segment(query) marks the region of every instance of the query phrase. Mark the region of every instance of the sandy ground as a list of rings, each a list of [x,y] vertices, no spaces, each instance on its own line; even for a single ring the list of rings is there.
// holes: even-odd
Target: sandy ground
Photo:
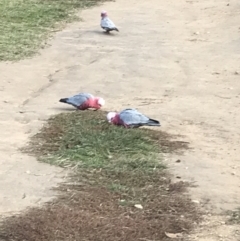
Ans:
[[[2,78],[0,85],[0,103],[1,107],[0,124],[1,137],[0,144],[1,163],[0,176],[0,214],[4,215],[21,210],[31,205],[39,205],[54,195],[50,188],[62,180],[67,173],[58,168],[39,163],[33,158],[20,153],[17,149],[26,143],[30,135],[34,134],[49,116],[72,108],[59,103],[59,99],[82,91],[86,91],[105,98],[107,102],[104,110],[120,110],[126,107],[136,107],[146,114],[161,121],[162,125],[161,129],[170,133],[184,135],[180,140],[188,141],[193,149],[180,156],[167,156],[166,160],[175,176],[180,176],[182,180],[192,181],[197,186],[191,189],[192,196],[210,213],[204,222],[189,239],[202,241],[221,240],[239,240],[239,226],[225,226],[225,217],[220,215],[223,211],[235,209],[240,206],[240,130],[239,126],[240,118],[239,106],[240,102],[240,53],[239,40],[240,4],[238,0],[165,1],[161,0],[138,1],[134,0],[120,0],[80,12],[83,21],[69,25],[64,31],[60,32],[49,42],[50,46],[44,50],[37,57],[17,63],[0,63]],[[110,18],[116,23],[121,32],[109,36],[102,33],[99,24],[99,13],[104,8],[108,10]],[[175,163],[178,158],[181,163]]]

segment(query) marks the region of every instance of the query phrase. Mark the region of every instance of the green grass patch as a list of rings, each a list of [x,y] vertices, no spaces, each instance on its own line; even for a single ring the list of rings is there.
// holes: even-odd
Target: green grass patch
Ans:
[[[172,136],[158,130],[136,129],[127,129],[110,125],[106,120],[106,113],[99,111],[77,111],[72,113],[62,114],[52,117],[39,133],[32,138],[30,145],[24,150],[37,156],[42,161],[64,167],[69,167],[75,170],[71,183],[62,184],[57,189],[59,193],[58,198],[40,208],[32,208],[25,213],[6,219],[0,226],[0,239],[19,241],[44,240],[48,241],[69,240],[85,240],[94,241],[98,240],[113,241],[160,240],[165,241],[169,240],[166,233],[179,233],[179,235],[189,232],[200,219],[196,206],[187,195],[183,193],[187,184],[183,182],[172,183],[170,176],[161,162],[162,153],[175,152],[188,147],[186,143],[172,140]]]
[[[81,8],[90,7],[98,3],[102,2],[102,0],[1,0],[0,3],[0,33],[1,31],[0,40],[0,61],[7,61],[18,60],[26,57],[30,57],[34,55],[44,43],[44,41],[54,29],[59,28],[64,23],[73,21],[77,19],[75,13],[76,10]]]
[[[160,155],[162,151],[155,132],[144,129],[127,129],[111,125],[106,120],[105,112],[94,112],[90,111],[82,112],[77,111],[70,114],[66,113],[52,117],[42,131],[35,136],[32,140],[33,141],[31,147],[33,152],[41,156],[40,159],[46,162],[64,167],[76,167],[81,168],[100,169],[131,170],[140,169],[144,172],[164,167],[159,161]]]
[[[77,111],[70,113],[63,113],[50,118],[48,122],[38,134],[33,137],[29,146],[25,151],[37,155],[40,161],[59,166],[71,168],[77,170],[81,179],[81,183],[84,180],[89,183],[106,187],[110,190],[123,193],[131,200],[142,200],[146,199],[142,195],[142,189],[149,185],[158,185],[159,179],[163,174],[165,167],[161,161],[162,153],[172,151],[176,151],[183,148],[187,148],[185,143],[170,140],[170,136],[163,132],[141,128],[137,129],[129,129],[109,124],[106,119],[106,112],[97,111]]]

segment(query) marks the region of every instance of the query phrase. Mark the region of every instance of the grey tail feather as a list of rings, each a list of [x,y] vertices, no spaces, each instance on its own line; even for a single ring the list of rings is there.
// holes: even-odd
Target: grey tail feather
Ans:
[[[152,119],[149,119],[148,125],[151,126],[160,126],[160,122],[156,120]]]
[[[115,28],[115,30],[119,32],[118,28]]]
[[[68,99],[69,98],[62,98],[58,101],[60,102],[65,103],[67,103]]]

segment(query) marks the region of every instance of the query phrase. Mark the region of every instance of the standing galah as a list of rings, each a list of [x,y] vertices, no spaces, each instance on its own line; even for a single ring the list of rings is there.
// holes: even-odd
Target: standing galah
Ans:
[[[144,115],[135,109],[126,109],[118,113],[116,112],[110,112],[107,114],[107,118],[109,122],[114,124],[115,125],[121,125],[127,128],[129,127],[136,128],[137,128],[141,126],[160,126],[160,122],[156,120],[150,118]]]
[[[95,97],[91,94],[87,93],[80,93],[78,94],[68,98],[63,98],[59,100],[59,102],[66,103],[71,105],[75,107],[80,110],[85,110],[91,108],[95,109],[96,110],[100,109],[105,103],[105,101],[104,99],[99,97]]]
[[[106,30],[107,33],[109,33],[109,32],[114,30],[119,32],[118,28],[115,25],[109,18],[107,15],[107,12],[106,11],[102,11],[101,14],[101,22],[100,26],[105,30]]]

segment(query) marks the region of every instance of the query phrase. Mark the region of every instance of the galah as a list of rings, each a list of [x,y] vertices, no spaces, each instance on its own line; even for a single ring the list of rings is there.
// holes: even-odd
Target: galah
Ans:
[[[65,98],[60,99],[59,102],[69,104],[80,110],[85,110],[91,108],[95,109],[96,110],[100,109],[105,103],[105,101],[103,98],[99,97],[95,97],[91,94],[87,93],[80,93],[71,97]]]
[[[126,109],[118,113],[116,112],[109,112],[107,115],[107,121],[115,125],[121,125],[127,128],[131,127],[132,128],[137,128],[143,126],[160,126],[160,122],[156,120],[150,118],[144,115],[135,109]]]
[[[109,18],[106,11],[102,11],[101,14],[101,22],[100,26],[105,30],[106,30],[107,33],[109,33],[109,32],[114,30],[119,32],[118,28],[115,25]]]

